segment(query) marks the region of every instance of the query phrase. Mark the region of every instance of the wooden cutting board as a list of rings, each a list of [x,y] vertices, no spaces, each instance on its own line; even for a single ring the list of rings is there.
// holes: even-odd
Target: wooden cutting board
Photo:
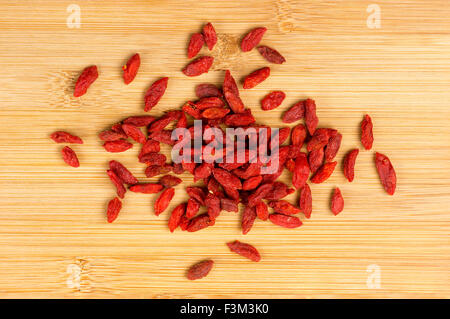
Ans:
[[[76,1],[77,7],[61,1],[2,1],[0,5],[0,62],[2,73],[0,82],[0,297],[29,298],[200,298],[221,297],[316,298],[321,297],[376,298],[450,297],[450,146],[450,110],[450,10],[446,0],[373,1],[350,0],[340,1],[249,0],[245,1]],[[176,232],[172,234],[166,229],[169,211],[157,217],[152,213],[155,196],[127,193],[121,214],[114,224],[105,221],[105,207],[115,192],[105,172],[109,160],[117,159],[131,169],[141,181],[146,180],[143,165],[137,162],[138,147],[121,154],[105,153],[96,134],[127,116],[143,114],[143,95],[148,86],[162,76],[170,77],[167,93],[150,114],[159,116],[166,110],[178,108],[188,99],[194,99],[194,85],[205,82],[221,84],[226,68],[239,80],[251,71],[267,65],[255,49],[247,54],[240,51],[238,43],[244,33],[257,25],[269,28],[262,42],[281,51],[288,61],[282,65],[270,65],[272,73],[269,79],[254,89],[242,91],[242,97],[259,122],[279,126],[282,113],[296,101],[309,97],[316,99],[321,126],[337,128],[344,136],[337,160],[341,163],[345,152],[359,147],[359,125],[365,113],[373,117],[375,141],[372,151],[361,151],[357,161],[355,182],[347,183],[340,167],[326,183],[312,186],[314,208],[311,219],[298,229],[286,229],[258,220],[249,235],[240,234],[239,214],[223,213],[214,227],[196,233]],[[213,23],[219,35],[219,42],[211,54],[216,59],[211,72],[196,78],[187,78],[180,71],[187,62],[186,48],[190,34],[198,32],[208,20]],[[60,155],[61,146],[47,138],[54,130],[66,130],[81,136],[86,144],[73,146],[80,159],[81,167],[74,169],[64,164]],[[399,183],[395,196],[386,195],[380,184],[374,165],[374,151],[388,154],[396,169]],[[91,64],[98,64],[100,76],[84,97],[72,97],[74,82],[82,69]],[[256,245],[262,255],[262,262],[253,263],[228,251],[225,243],[236,239]],[[215,259],[216,264],[209,276],[201,281],[189,282],[184,275],[187,266],[207,258]],[[121,66],[135,51],[141,54],[143,64],[135,81],[126,87],[121,79]],[[260,111],[259,101],[268,91],[282,89],[288,95],[282,106],[270,112]],[[338,185],[346,201],[344,211],[335,218],[329,208],[331,190]],[[184,188],[193,183],[191,175],[183,174],[184,184],[178,186],[171,208],[186,199]],[[78,8],[81,15],[79,29],[75,17]],[[288,199],[295,203],[299,194],[293,194]],[[210,54],[205,47],[201,54]],[[376,14],[380,9],[379,25]]]

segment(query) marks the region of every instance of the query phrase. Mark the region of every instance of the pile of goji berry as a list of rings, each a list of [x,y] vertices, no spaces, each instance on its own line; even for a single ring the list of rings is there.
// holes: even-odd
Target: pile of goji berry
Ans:
[[[129,117],[98,134],[107,152],[123,152],[133,147],[131,140],[141,145],[138,161],[147,165],[145,173],[148,178],[163,174],[158,183],[140,183],[127,168],[117,161],[110,161],[107,174],[116,188],[117,196],[108,203],[107,222],[113,222],[118,216],[122,206],[120,199],[124,197],[127,190],[134,192],[148,194],[160,193],[154,207],[154,213],[158,215],[164,212],[175,194],[174,187],[183,181],[179,178],[168,173],[180,174],[187,171],[194,175],[194,181],[203,180],[203,186],[190,186],[186,188],[190,200],[175,207],[169,219],[169,231],[178,229],[194,232],[213,225],[222,211],[239,212],[239,202],[244,206],[241,223],[243,235],[250,231],[256,218],[270,221],[277,225],[288,228],[296,228],[302,225],[302,221],[294,215],[302,213],[309,219],[312,211],[312,198],[308,180],[312,183],[323,183],[333,174],[337,163],[334,159],[339,150],[342,136],[335,128],[319,128],[315,100],[309,99],[296,103],[283,114],[282,121],[288,124],[304,119],[305,124],[299,124],[292,128],[285,126],[276,132],[278,169],[270,174],[260,174],[265,164],[258,160],[252,162],[246,152],[244,162],[224,160],[227,151],[224,147],[216,157],[222,160],[213,162],[205,161],[197,164],[194,160],[168,163],[166,156],[160,153],[160,143],[174,147],[177,143],[168,125],[194,132],[194,126],[188,124],[188,116],[202,122],[204,128],[220,129],[226,139],[225,127],[255,128],[260,143],[270,146],[274,139],[273,134],[264,140],[259,130],[264,129],[270,131],[270,127],[256,123],[250,109],[246,108],[240,97],[239,89],[230,71],[226,71],[222,88],[209,84],[199,84],[195,90],[198,100],[185,102],[181,110],[170,110],[159,118],[147,115]],[[255,48],[270,63],[282,64],[286,59],[275,49],[259,44],[267,28],[260,27],[252,30],[242,38],[241,51],[247,52]],[[187,51],[188,59],[195,58],[205,43],[211,51],[218,40],[213,24],[207,23],[201,32],[191,36]],[[382,184],[388,194],[394,194],[396,183],[395,171],[388,158],[384,154],[376,153],[375,162]],[[145,112],[156,106],[165,93],[169,79],[165,77],[153,83],[145,94]],[[74,92],[75,97],[83,96],[98,77],[97,66],[91,66],[83,70],[77,81]],[[197,76],[209,71],[215,58],[209,56],[202,56],[190,62],[182,71],[186,76]],[[238,241],[227,243],[230,250],[258,262],[261,258],[255,247]],[[264,67],[253,72],[244,79],[243,88],[249,90],[270,77],[270,67]],[[366,150],[371,150],[373,142],[373,125],[370,116],[366,114],[361,124],[361,142]],[[140,55],[135,53],[123,68],[123,77],[125,84],[129,84],[136,78],[140,65]],[[281,91],[272,91],[261,100],[261,110],[269,111],[281,105],[286,95]],[[213,266],[212,259],[193,265],[186,276],[190,279],[198,279],[207,275]],[[344,174],[349,182],[353,182],[355,162],[359,151],[357,148],[348,152],[344,159]],[[340,188],[334,188],[330,210],[336,215],[343,211],[344,201]],[[50,136],[57,143],[83,143],[81,138],[59,130]],[[63,161],[74,167],[78,167],[79,163],[75,152],[67,146],[62,149]],[[285,168],[292,173],[292,188],[277,179]],[[299,190],[299,201],[297,205],[292,204],[282,198]],[[201,145],[200,152],[210,142],[215,139],[211,138]],[[198,214],[202,206],[207,207],[207,212]],[[282,145],[291,136],[290,144]],[[305,143],[307,152],[301,150]],[[274,211],[269,214],[269,206]]]

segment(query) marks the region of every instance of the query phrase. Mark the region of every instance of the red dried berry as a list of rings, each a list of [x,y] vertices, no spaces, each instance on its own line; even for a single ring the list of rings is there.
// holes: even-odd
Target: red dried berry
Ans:
[[[305,101],[300,101],[295,104],[290,108],[283,114],[282,121],[285,123],[292,123],[297,121],[301,119],[305,116]]]
[[[196,199],[200,204],[204,205],[204,201],[206,196],[205,192],[202,188],[198,187],[194,187],[190,186],[192,187],[187,187],[186,190],[187,194],[192,198]]]
[[[204,213],[204,214],[199,215],[190,220],[189,224],[186,230],[189,232],[195,232],[210,226],[213,226],[215,222],[213,221],[215,220],[211,220],[208,214]]]
[[[322,148],[327,145],[328,142],[330,137],[329,133],[330,133],[329,129],[325,128],[318,128],[320,129],[316,129],[310,140],[307,145],[307,150],[310,151],[316,150]]]
[[[350,183],[354,180],[354,170],[356,159],[359,153],[359,149],[353,149],[345,156],[344,161],[344,175]]]
[[[259,176],[255,176],[251,177],[245,181],[244,182],[242,188],[244,190],[251,190],[256,188],[261,182],[263,178],[260,174]]]
[[[300,153],[300,154],[295,160],[295,169],[293,174],[292,183],[295,188],[298,189],[302,188],[305,184],[308,178],[310,173],[310,169],[306,154],[304,153]]]
[[[370,150],[372,147],[374,139],[373,136],[373,124],[370,116],[366,114],[361,124],[361,142],[366,150]]]
[[[273,201],[269,202],[269,206],[275,210],[275,212],[280,213],[287,215],[292,215],[297,214],[303,212],[298,208],[288,202],[284,200],[279,200],[277,201]]]
[[[302,124],[299,124],[292,129],[291,134],[291,141],[292,145],[296,145],[300,147],[300,149],[303,145],[307,135],[306,127]]]
[[[130,171],[123,165],[119,162],[114,160],[110,160],[109,165],[110,169],[119,177],[122,182],[129,185],[133,185],[138,183],[138,181]]]
[[[129,124],[133,125],[137,127],[146,127],[152,123],[156,118],[152,116],[148,115],[143,115],[145,116],[133,116],[126,118],[123,122],[123,124]]]
[[[256,120],[255,119],[251,113],[238,113],[240,114],[235,114],[227,115],[225,118],[225,124],[228,126],[237,127],[241,126],[245,126],[253,124]]]
[[[196,199],[192,198],[190,198],[187,203],[186,212],[186,216],[189,220],[190,219],[195,216],[198,212],[200,208],[200,204]]]
[[[310,218],[312,211],[312,199],[311,190],[308,184],[305,184],[303,188],[301,189],[300,194],[299,202],[299,206],[306,218]]]
[[[223,84],[223,93],[230,107],[233,111],[235,113],[241,113],[243,112],[245,108],[243,103],[240,97],[239,91],[236,83],[229,70],[227,70],[225,74],[225,76]]]
[[[154,165],[163,166],[166,162],[166,157],[164,154],[156,153],[147,153],[139,158],[139,162],[144,163],[150,165]]]
[[[277,64],[281,64],[285,62],[286,61],[284,57],[276,50],[267,46],[262,45],[257,47],[257,49],[262,56],[269,62]]]
[[[200,99],[202,98],[211,97],[222,97],[222,92],[213,84],[200,84],[196,86],[195,91],[196,96]]]
[[[161,177],[159,181],[160,184],[167,188],[173,187],[181,183],[182,181],[181,179],[175,176],[171,175],[166,175],[162,177]]]
[[[122,207],[122,204],[120,200],[116,197],[115,198],[111,200],[108,204],[107,213],[107,219],[108,223],[113,223],[118,216],[118,215]]]
[[[129,190],[136,193],[151,194],[158,193],[163,189],[163,185],[159,184],[151,183],[140,183],[142,184],[137,184],[130,187]]]
[[[260,27],[253,29],[248,33],[245,35],[241,42],[241,48],[243,52],[247,52],[251,50],[257,46],[261,40],[263,36],[267,30],[265,27]]]
[[[311,173],[313,174],[323,165],[324,159],[324,152],[323,148],[318,149],[314,150],[313,150],[309,153],[308,158],[308,160],[310,168]]]
[[[318,124],[318,118],[316,114],[316,108],[315,101],[311,99],[307,99],[306,101],[305,99],[305,119],[306,125],[311,136],[312,135],[313,135],[315,131]]]
[[[144,155],[150,153],[159,152],[160,150],[160,142],[150,139],[148,139],[142,147],[140,152],[138,156],[140,158]]]
[[[167,87],[169,77],[164,77],[154,82],[149,88],[146,93],[144,98],[145,100],[145,106],[144,111],[148,112],[149,111],[155,106],[156,106],[164,94]]]
[[[143,144],[146,142],[146,138],[143,132],[137,127],[133,125],[129,124],[124,124],[123,123],[122,128],[127,136],[139,143],[142,144]]]
[[[157,216],[164,212],[166,208],[167,208],[175,193],[175,189],[173,188],[166,188],[160,195],[156,201],[154,207],[155,215]]]
[[[268,219],[269,214],[268,210],[268,206],[262,201],[261,201],[257,203],[255,207],[256,213],[258,218],[264,221]]]
[[[204,73],[207,73],[211,67],[214,61],[214,58],[209,56],[203,56],[189,63],[182,71],[186,76],[198,76]]]
[[[316,184],[321,183],[328,179],[332,174],[336,166],[337,162],[328,162],[323,165],[319,168],[315,174],[311,179],[311,182]]]
[[[64,143],[79,144],[83,144],[83,142],[81,138],[77,136],[75,136],[69,133],[62,131],[56,131],[50,135],[51,139],[57,143]]]
[[[97,66],[93,65],[95,66],[91,66],[84,69],[78,78],[74,89],[74,97],[79,97],[85,94],[91,85],[98,77],[98,73]]]
[[[125,140],[116,140],[114,141],[106,141],[103,146],[104,147],[106,151],[115,153],[118,152],[123,152],[133,147],[133,144]]]
[[[389,195],[393,195],[395,191],[396,187],[396,174],[394,169],[388,157],[380,153],[376,152],[375,159],[376,167],[381,181],[384,188]]]
[[[211,193],[208,193],[205,199],[205,205],[208,209],[208,216],[209,216],[211,220],[215,220],[219,215],[221,211],[221,207],[220,198],[215,195]]]
[[[214,264],[213,260],[206,260],[191,266],[187,272],[187,278],[190,280],[195,280],[200,279],[208,275],[212,268]]]
[[[225,104],[221,98],[217,97],[206,97],[201,99],[195,103],[195,107],[200,110],[205,110],[209,108],[221,108],[226,105]]]
[[[62,156],[65,163],[75,168],[80,166],[79,161],[76,154],[70,147],[66,146],[62,149]]]
[[[248,206],[252,207],[254,206],[264,198],[271,192],[273,187],[273,183],[266,183],[261,185],[254,191],[248,196]]]
[[[99,134],[99,138],[104,141],[116,141],[122,139],[126,139],[127,137],[127,135],[123,132],[118,132],[111,130],[105,130]]]
[[[261,258],[259,253],[257,249],[253,246],[249,244],[240,242],[241,241],[236,240],[233,242],[227,243],[227,245],[232,252],[234,252],[255,262],[259,262]]]
[[[132,82],[136,76],[140,66],[140,55],[137,53],[133,55],[123,67],[123,75],[124,83],[128,85],[128,84]]]
[[[264,197],[264,199],[269,200],[279,200],[294,192],[295,192],[295,190],[291,188],[288,187],[285,183],[281,182],[274,182],[272,186],[273,186],[271,191]]]
[[[217,42],[217,35],[215,30],[212,24],[211,23],[207,23],[203,28],[203,29],[202,33],[207,46],[209,50],[212,50]]]
[[[246,89],[250,89],[254,87],[262,82],[270,76],[270,68],[268,67],[264,67],[253,72],[247,76],[244,80],[243,88]]]
[[[243,213],[241,222],[242,232],[244,235],[248,233],[251,229],[257,216],[255,207],[246,206]]]
[[[238,189],[242,189],[242,184],[238,177],[237,177],[233,174],[221,168],[214,168],[213,171],[214,178],[223,186]]]
[[[122,180],[117,176],[113,170],[107,170],[107,174],[112,182],[116,188],[117,195],[121,198],[124,198],[125,192],[126,194],[126,189],[123,184]]]
[[[209,108],[203,111],[202,113],[202,117],[206,119],[220,119],[222,118],[230,112],[230,109],[221,108],[217,108],[213,107],[214,108]]]
[[[262,110],[266,111],[275,109],[276,108],[281,105],[286,96],[285,92],[279,91],[273,91],[265,96],[262,100],[261,102],[261,106]]]
[[[179,225],[184,214],[186,209],[186,204],[184,203],[182,203],[180,204],[174,208],[169,219],[168,224],[170,232],[173,232]]]
[[[340,189],[337,187],[336,187],[333,194],[331,204],[331,209],[334,215],[337,215],[343,210],[344,206],[344,200],[341,193]]]
[[[238,212],[238,200],[236,200],[228,198],[222,198],[220,199],[221,209],[230,212]]]
[[[299,227],[303,224],[302,223],[300,219],[294,216],[290,216],[282,214],[276,213],[269,215],[269,218],[272,223],[279,226],[287,228],[295,228]]]
[[[337,154],[339,150],[341,144],[342,138],[342,136],[339,132],[335,135],[330,137],[330,138],[325,150],[325,161],[329,162],[333,160]]]
[[[204,39],[202,34],[198,33],[195,33],[191,36],[190,41],[188,47],[187,54],[189,59],[190,59],[196,56],[204,45]]]

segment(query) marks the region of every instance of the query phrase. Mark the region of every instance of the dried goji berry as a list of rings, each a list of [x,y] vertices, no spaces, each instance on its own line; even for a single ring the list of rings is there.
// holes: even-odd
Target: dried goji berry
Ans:
[[[302,188],[305,184],[308,178],[310,173],[310,169],[306,154],[302,152],[296,159],[295,162],[295,169],[293,174],[292,183],[295,188],[298,189]]]
[[[126,134],[122,132],[118,132],[111,130],[106,130],[99,133],[99,138],[104,141],[114,141],[127,138],[127,136]]]
[[[194,171],[194,181],[195,181],[209,177],[212,173],[213,164],[204,162],[196,167]]]
[[[150,165],[154,165],[163,166],[166,162],[166,157],[164,154],[156,153],[147,153],[139,158],[139,162],[144,163]]]
[[[228,198],[222,198],[220,199],[221,209],[230,212],[238,212],[238,201]]]
[[[206,195],[205,191],[201,188],[200,187],[190,186],[192,187],[187,187],[186,190],[187,194],[192,198],[196,199],[200,204],[204,205],[204,202]]]
[[[306,218],[310,218],[312,211],[312,199],[311,190],[308,184],[305,184],[303,188],[301,189],[300,194],[299,202],[299,206]]]
[[[119,177],[122,182],[129,185],[133,185],[138,183],[138,181],[130,171],[123,165],[119,162],[114,160],[110,160],[109,165],[110,169]]]
[[[350,183],[354,180],[354,168],[356,160],[357,157],[359,153],[359,149],[353,149],[345,156],[344,161],[344,175]]]
[[[370,116],[369,115],[365,115],[363,120],[361,123],[361,142],[366,150],[370,150],[372,147],[374,139],[373,136],[373,124]]]
[[[173,187],[181,183],[182,181],[181,179],[175,176],[171,175],[166,175],[162,177],[161,177],[159,181],[160,184],[167,188]]]
[[[204,45],[204,39],[202,34],[198,33],[195,33],[191,36],[190,41],[188,47],[187,54],[189,59],[190,59],[196,56]]]
[[[120,133],[125,135],[125,134],[122,128],[122,124],[120,123],[116,123],[111,126],[111,130],[115,132]]]
[[[154,183],[143,183],[139,184],[136,184],[130,187],[129,190],[136,193],[151,194],[158,193],[163,189],[163,185]]]
[[[83,144],[83,142],[81,138],[77,136],[75,136],[69,133],[62,131],[56,131],[50,135],[51,139],[55,141],[57,143],[66,143],[79,144]]]
[[[255,207],[246,206],[243,212],[241,224],[242,228],[242,232],[244,235],[248,233],[251,229],[257,216]]]
[[[124,198],[125,192],[126,194],[126,189],[123,184],[122,180],[117,176],[113,170],[107,170],[107,174],[109,177],[111,181],[115,186],[116,188],[117,194],[120,198]]]
[[[207,46],[209,50],[212,50],[217,42],[217,35],[215,30],[212,24],[211,23],[207,23],[203,28],[203,29],[202,33]]]
[[[173,232],[179,225],[181,221],[182,216],[185,214],[186,207],[186,203],[182,203],[180,204],[174,208],[169,219],[168,224],[170,232]]]
[[[310,151],[316,150],[322,148],[327,145],[328,142],[330,137],[329,132],[330,132],[328,129],[324,128],[319,128],[318,130],[317,128],[309,141],[307,145],[307,150]]]
[[[281,182],[274,182],[272,186],[272,190],[264,197],[264,199],[269,200],[279,200],[294,192],[295,190],[291,188],[288,187],[285,183]]]
[[[227,243],[227,245],[231,251],[236,253],[253,261],[256,262],[260,261],[261,258],[259,253],[257,249],[253,246],[252,245],[235,240],[236,241]]]
[[[173,188],[166,188],[160,195],[158,198],[155,202],[154,210],[156,216],[160,215],[167,208],[175,193],[175,189]]]
[[[170,130],[164,130],[160,131],[154,132],[149,135],[149,139],[150,138],[158,142],[173,146],[174,145],[178,142],[177,141],[172,139],[172,131]]]
[[[242,184],[238,177],[235,175],[221,168],[214,168],[213,171],[214,178],[222,185],[225,187],[228,187],[238,189],[242,189]]]
[[[262,201],[261,201],[257,203],[255,207],[256,213],[258,218],[265,221],[266,220],[268,219],[269,214],[268,210],[268,206]]]
[[[244,182],[242,188],[244,190],[251,190],[256,188],[261,182],[263,178],[260,174],[259,176],[255,176],[251,177],[245,181]]]
[[[215,108],[213,107],[219,108],[223,107],[225,104],[221,98],[217,97],[204,97],[195,103],[195,107],[200,110],[204,110],[210,108]]]
[[[80,166],[79,161],[76,154],[70,147],[66,146],[61,151],[64,162],[69,165],[76,168]]]
[[[182,71],[185,75],[190,76],[197,76],[208,72],[212,65],[214,61],[214,58],[209,56],[203,56],[189,63]]]
[[[194,103],[190,102],[188,102],[184,104],[182,108],[183,111],[196,119],[201,119],[201,111],[196,108]]]
[[[107,219],[108,223],[111,223],[117,218],[120,211],[122,207],[122,204],[118,197],[113,198],[115,199],[110,200],[109,204],[108,202],[107,215]]]
[[[311,173],[313,174],[323,165],[324,159],[324,152],[323,148],[319,148],[319,149],[312,150],[308,155],[308,160],[310,168]]]
[[[133,144],[125,140],[117,140],[113,141],[106,141],[103,146],[107,152],[123,152],[133,147]]]
[[[313,135],[315,131],[318,124],[318,118],[316,114],[316,108],[315,101],[311,99],[307,99],[306,101],[305,99],[305,122],[307,127],[310,134],[311,135]]]
[[[133,125],[129,124],[123,124],[122,127],[127,136],[139,143],[142,144],[143,144],[146,142],[146,138],[143,132],[137,127]]]
[[[264,67],[253,72],[247,76],[244,80],[243,88],[246,89],[250,89],[254,87],[262,82],[270,76],[270,68],[268,67]]]
[[[133,116],[126,118],[123,122],[123,124],[129,124],[133,125],[137,127],[146,127],[152,123],[156,118],[152,116],[148,115],[143,115],[145,116]]]
[[[152,133],[161,131],[164,129],[172,122],[179,120],[180,117],[182,113],[181,111],[176,110],[174,111],[169,111],[164,114],[161,118],[153,122],[148,129],[149,133]]]
[[[186,209],[186,217],[189,219],[195,216],[198,212],[200,208],[200,204],[197,200],[193,198],[189,198]]]
[[[281,64],[285,62],[286,61],[284,57],[276,50],[267,46],[262,45],[257,47],[257,49],[262,56],[269,62],[277,64]]]
[[[275,201],[271,201],[269,202],[269,206],[275,210],[275,212],[280,213],[287,215],[291,215],[301,213],[301,209],[298,208],[288,202],[284,200],[279,200]]]
[[[330,138],[326,147],[325,152],[325,159],[328,163],[334,159],[338,152],[341,144],[342,138],[342,136],[339,132],[335,135],[330,137]]]
[[[190,267],[188,271],[187,272],[187,278],[190,280],[195,280],[200,279],[208,275],[212,268],[214,264],[213,260],[205,260]]]
[[[312,184],[313,183],[321,183],[328,179],[330,177],[334,170],[336,166],[337,162],[328,162],[321,166],[314,175],[311,179]]]
[[[196,86],[195,91],[196,96],[201,99],[201,98],[210,97],[222,97],[223,94],[222,94],[221,90],[217,88],[218,87],[213,84],[209,84],[205,83],[206,84],[200,84]]]
[[[241,48],[243,52],[247,52],[251,50],[258,45],[261,40],[263,36],[267,30],[265,27],[259,27],[253,29],[248,33],[245,35],[241,42]]]
[[[343,210],[344,206],[344,200],[341,193],[340,189],[337,187],[336,187],[332,196],[331,207],[331,209],[334,215],[337,215]]]
[[[212,107],[214,108],[209,108],[203,111],[202,113],[202,117],[206,119],[218,119],[222,118],[230,112],[230,109],[220,108]]]
[[[291,134],[291,142],[293,145],[297,145],[301,148],[303,145],[307,135],[306,127],[302,124],[299,124],[292,129]]]
[[[286,228],[295,228],[299,227],[303,224],[302,223],[300,219],[294,216],[290,216],[282,214],[277,213],[269,214],[269,218],[272,223]]]
[[[142,147],[138,157],[140,157],[139,158],[148,153],[159,152],[160,150],[160,144],[159,142],[152,139],[148,139]]]
[[[205,199],[205,205],[208,209],[208,216],[209,216],[211,220],[215,220],[219,215],[221,211],[221,205],[220,198],[215,195],[211,193],[208,193]]]
[[[261,106],[262,110],[266,111],[268,110],[272,110],[276,108],[281,105],[286,96],[285,92],[279,91],[273,91],[265,96],[262,100],[261,102]]]
[[[225,74],[225,76],[223,84],[223,93],[230,107],[233,111],[235,113],[242,113],[244,110],[244,105],[240,97],[239,91],[236,83],[229,70],[227,70]]]
[[[128,85],[128,84],[132,82],[136,76],[139,68],[140,66],[140,55],[137,53],[133,55],[123,67],[123,75],[124,83]]]
[[[79,97],[83,95],[87,92],[87,90],[91,85],[98,77],[98,73],[97,66],[93,65],[88,67],[84,69],[78,78],[74,89],[74,97]]]
[[[204,213],[204,214],[199,215],[190,220],[189,224],[186,230],[189,232],[195,232],[205,228],[209,226],[213,226],[215,222],[213,221],[215,220],[211,220],[208,214]]]
[[[256,121],[252,114],[249,112],[247,113],[243,113],[227,115],[225,118],[225,123],[227,126],[231,126],[235,127],[240,126],[246,126],[252,124]]]
[[[283,114],[282,121],[285,123],[292,123],[301,119],[305,116],[305,101],[299,101],[291,107]]]
[[[389,195],[393,195],[395,191],[396,187],[396,174],[394,169],[388,157],[380,153],[376,152],[375,159],[376,167],[381,181],[384,188]]]
[[[145,95],[145,106],[144,111],[148,112],[149,111],[155,106],[156,106],[164,94],[167,87],[169,77],[165,77],[156,81],[150,86]]]
[[[170,168],[165,165],[164,166],[158,165],[149,165],[145,170],[145,175],[150,178],[161,174],[165,174],[170,172]]]
[[[187,215],[183,215],[180,220],[179,226],[182,231],[186,231],[188,226],[190,222],[190,220],[185,216]]]

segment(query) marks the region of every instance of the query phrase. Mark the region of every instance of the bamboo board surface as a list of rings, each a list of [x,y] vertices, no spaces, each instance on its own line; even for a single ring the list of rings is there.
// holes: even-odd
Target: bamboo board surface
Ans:
[[[68,1],[5,1],[0,2],[0,192],[0,297],[17,298],[246,298],[250,297],[293,298],[343,297],[350,298],[418,298],[450,297],[450,123],[450,10],[446,0],[376,1],[381,11],[381,27],[373,29],[367,26],[369,1],[356,0],[336,1],[253,0],[241,1],[75,1],[81,10],[81,28],[70,28],[66,25]],[[194,99],[194,85],[205,82],[221,83],[225,69],[230,69],[237,79],[266,64],[256,51],[243,54],[236,45],[243,34],[257,25],[269,28],[262,42],[283,53],[288,62],[282,65],[271,65],[272,76],[256,88],[242,92],[243,100],[260,122],[281,126],[280,115],[297,100],[312,96],[317,102],[320,126],[337,128],[344,136],[338,162],[348,150],[359,146],[359,125],[364,113],[370,114],[374,122],[375,143],[372,151],[360,151],[354,183],[346,182],[340,167],[326,183],[312,186],[314,213],[298,230],[283,229],[268,222],[257,221],[247,236],[240,235],[239,215],[223,213],[214,227],[196,233],[176,232],[171,234],[167,228],[168,211],[156,218],[151,211],[155,196],[127,193],[119,219],[111,225],[105,222],[105,208],[114,191],[105,173],[108,160],[120,160],[141,179],[146,181],[143,166],[136,161],[138,148],[119,154],[105,153],[97,136],[99,132],[128,115],[143,114],[143,96],[147,87],[160,76],[170,76],[167,93],[150,114],[159,115],[166,110],[180,107],[186,99]],[[189,36],[210,20],[219,34],[212,71],[197,78],[187,78],[179,71],[187,62],[185,51]],[[74,147],[80,157],[81,167],[74,169],[64,164],[59,155],[61,147],[47,137],[60,128],[79,135],[86,141],[84,145]],[[387,154],[396,168],[398,180],[397,193],[392,197],[387,195],[380,185],[373,161],[375,150]],[[74,82],[82,68],[98,64],[100,76],[84,97],[72,97]],[[229,252],[225,243],[237,239],[259,247],[263,260],[255,264]],[[216,266],[207,278],[193,283],[185,279],[184,272],[191,264],[206,258],[214,258]],[[135,52],[141,53],[142,65],[136,80],[126,87],[121,78],[121,65]],[[258,106],[260,98],[273,89],[285,90],[287,97],[281,108],[263,113]],[[345,199],[345,210],[336,218],[329,210],[330,193],[334,186],[340,186]],[[193,181],[191,176],[184,174],[185,184],[178,186],[170,209],[185,199],[184,188]]]

